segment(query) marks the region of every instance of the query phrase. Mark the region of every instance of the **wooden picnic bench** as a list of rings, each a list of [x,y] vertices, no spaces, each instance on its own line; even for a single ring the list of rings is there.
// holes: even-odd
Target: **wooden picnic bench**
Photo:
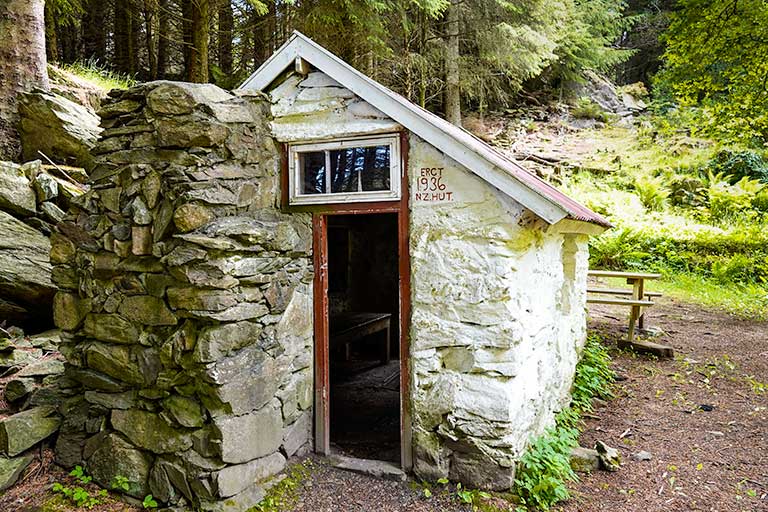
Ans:
[[[358,312],[349,312],[331,315],[329,329],[329,344],[332,349],[343,347],[346,360],[350,358],[350,345],[378,332],[384,332],[384,340],[381,360],[384,365],[390,361],[390,330],[391,314]]]
[[[666,345],[642,341],[634,341],[636,322],[639,330],[644,328],[644,314],[646,309],[654,304],[653,299],[661,296],[662,293],[645,291],[645,281],[661,278],[660,274],[653,273],[627,272],[596,270],[590,270],[587,276],[599,278],[619,278],[626,279],[627,284],[632,284],[632,289],[607,288],[587,286],[587,303],[629,306],[630,312],[627,341],[619,340],[619,347],[629,347],[640,351],[653,353],[662,357],[673,357],[673,349]]]

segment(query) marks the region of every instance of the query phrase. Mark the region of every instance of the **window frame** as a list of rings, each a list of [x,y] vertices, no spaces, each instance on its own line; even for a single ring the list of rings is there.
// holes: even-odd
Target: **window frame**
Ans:
[[[303,143],[288,143],[288,201],[290,206],[342,203],[357,203],[391,201],[398,201],[401,197],[401,187],[402,169],[400,143],[400,138],[398,134],[388,134],[386,135],[339,139],[319,142]],[[317,152],[325,152],[360,147],[385,146],[390,146],[390,190],[307,194],[301,193],[303,182],[301,178],[300,153]],[[326,163],[326,179],[329,179],[329,170]]]

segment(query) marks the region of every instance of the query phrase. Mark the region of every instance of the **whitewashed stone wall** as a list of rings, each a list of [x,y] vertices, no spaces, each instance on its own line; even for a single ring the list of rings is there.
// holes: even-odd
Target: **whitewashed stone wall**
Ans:
[[[554,422],[554,413],[567,404],[577,358],[586,336],[586,277],[588,254],[586,235],[564,234],[540,220],[532,213],[420,139],[411,134],[409,160],[411,224],[412,304],[411,344],[414,469],[422,477],[432,479],[447,477],[478,487],[509,489],[514,482],[514,467],[530,439]],[[305,77],[292,75],[271,91],[274,138],[283,142],[329,139],[401,131],[403,127],[321,72],[314,72]]]
[[[532,214],[412,134],[410,148],[412,311],[411,349],[413,380],[415,471],[425,478],[449,477],[474,486],[499,489],[510,488],[514,479],[514,464],[531,438],[553,423],[554,412],[566,405],[579,350],[585,341],[585,298],[588,251],[586,236],[555,233]]]
[[[396,132],[402,129],[400,125],[322,72],[312,72],[305,77],[300,75],[292,75],[271,91],[273,120],[271,124],[274,137],[281,142],[316,140]]]

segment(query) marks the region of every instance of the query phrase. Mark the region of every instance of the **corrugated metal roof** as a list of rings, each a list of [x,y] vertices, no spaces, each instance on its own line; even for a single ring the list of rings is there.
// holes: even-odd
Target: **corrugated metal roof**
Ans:
[[[300,57],[325,73],[375,107],[476,174],[552,224],[563,218],[568,218],[607,227],[612,227],[606,219],[569,197],[465,130],[416,105],[372,79],[361,73],[345,62],[299,32],[294,32],[290,39],[241,85],[240,89],[251,89],[264,90]]]

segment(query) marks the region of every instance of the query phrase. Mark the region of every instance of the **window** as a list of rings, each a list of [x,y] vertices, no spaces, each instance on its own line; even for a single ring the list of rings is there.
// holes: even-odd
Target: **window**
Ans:
[[[289,170],[290,204],[311,204],[341,202],[358,202],[396,200],[400,198],[400,162],[399,139],[395,136],[381,137],[310,144],[298,144],[289,146]]]

